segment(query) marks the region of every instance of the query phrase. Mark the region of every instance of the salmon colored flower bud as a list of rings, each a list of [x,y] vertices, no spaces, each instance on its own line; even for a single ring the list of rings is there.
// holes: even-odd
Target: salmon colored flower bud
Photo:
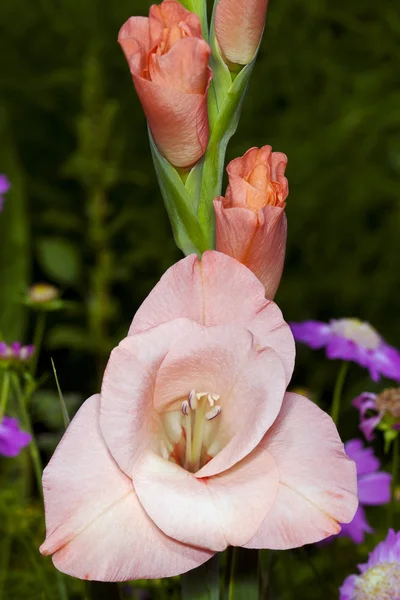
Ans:
[[[159,150],[170,163],[177,167],[189,167],[197,162],[205,152],[208,143],[209,131],[207,104],[207,93],[212,76],[212,72],[208,64],[211,51],[208,45],[202,37],[200,21],[197,15],[190,13],[176,0],[164,0],[163,4],[151,6],[149,17],[131,17],[120,30],[118,40],[128,61],[134,84],[147,118],[153,136]]]
[[[257,51],[260,42],[264,27],[268,0],[219,0],[215,13],[215,34],[222,53],[227,63],[245,65],[251,62]]]
[[[288,194],[288,182],[284,174],[288,158],[283,153],[273,152],[271,146],[265,146],[260,149],[252,148],[243,156],[232,161],[227,168],[229,183],[225,197],[219,197],[214,202],[216,217],[216,249],[238,260],[252,270],[264,285],[267,298],[273,299],[279,285],[283,269],[286,245],[287,225],[285,211],[285,200]]]

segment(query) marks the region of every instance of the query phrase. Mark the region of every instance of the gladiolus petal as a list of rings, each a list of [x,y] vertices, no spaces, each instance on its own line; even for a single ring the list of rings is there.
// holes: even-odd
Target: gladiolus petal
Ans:
[[[215,13],[215,32],[219,45],[224,56],[229,63],[245,65],[251,62],[255,55],[263,32],[268,0],[219,0]]]
[[[219,452],[195,476],[200,477],[209,477],[227,469],[239,461],[255,448],[278,415],[286,387],[285,376],[281,361],[276,353],[270,348],[258,348],[254,343],[254,339],[250,332],[238,326],[224,326],[205,329],[194,339],[192,335],[186,337],[173,347],[163,362],[157,376],[154,397],[155,407],[158,411],[179,409],[177,399],[185,398],[192,388],[218,394],[218,405],[221,409],[218,432]]]
[[[163,276],[136,313],[129,331],[129,335],[179,317],[186,317],[208,327],[233,323],[244,325],[255,337],[255,342],[263,347],[269,346],[275,350],[281,359],[286,373],[286,382],[289,383],[293,370],[295,353],[294,340],[289,328],[283,319],[281,311],[274,302],[265,299],[265,289],[251,271],[227,255],[213,251],[208,251],[203,254],[200,262],[196,255],[191,255],[172,266]]]
[[[280,476],[280,484],[275,502],[255,535],[245,546],[251,548],[287,549],[319,541],[340,531],[339,522],[347,523],[352,520],[358,505],[356,472],[355,463],[347,457],[332,419],[309,400],[293,393],[287,393],[277,420],[261,442],[261,446],[271,454],[277,465]]]
[[[135,493],[131,479],[122,473],[112,458],[105,444],[98,424],[100,397],[96,395],[88,399],[75,416],[44,473],[43,481],[46,513],[47,537],[40,550],[45,555],[54,553],[53,562],[60,571],[82,579],[105,581],[123,581],[133,579],[173,576],[194,568],[212,557],[211,552],[184,545],[168,537],[156,527],[143,509]]]
[[[197,478],[177,465],[166,461],[152,453],[147,453],[135,466],[133,478],[136,491],[146,511],[160,529],[173,538],[188,544],[193,544],[216,551],[222,551],[229,545],[244,545],[257,529],[276,497],[279,477],[276,465],[270,454],[264,450],[257,449],[250,455],[230,469],[211,478]]]
[[[152,401],[157,372],[167,353],[173,345],[186,336],[192,339],[201,333],[202,327],[197,323],[188,319],[176,319],[126,338],[112,352],[104,376],[101,393],[100,427],[110,451],[122,470],[129,476],[132,472],[134,463],[141,451],[150,448],[155,449],[157,445],[158,424]]]

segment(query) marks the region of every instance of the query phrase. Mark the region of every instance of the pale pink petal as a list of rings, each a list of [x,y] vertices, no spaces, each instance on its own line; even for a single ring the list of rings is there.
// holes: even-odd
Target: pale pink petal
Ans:
[[[255,56],[262,34],[264,26],[268,0],[219,0],[216,5],[215,14],[215,30],[218,43],[221,49],[222,53],[229,62],[244,65],[249,63]]]
[[[169,538],[157,528],[145,512],[135,493],[131,479],[121,472],[109,453],[98,424],[100,399],[97,394],[85,402],[71,423],[44,473],[43,480],[45,502],[47,537],[40,550],[45,555],[53,554],[53,562],[60,571],[78,578],[105,581],[121,581],[140,578],[156,578],[176,575],[196,567],[209,559],[212,553],[183,545]]]
[[[159,441],[158,434],[160,427],[159,416],[153,408],[154,387],[159,366],[172,346],[186,336],[196,339],[202,329],[199,324],[188,319],[176,319],[124,339],[112,352],[104,375],[101,394],[100,426],[110,451],[120,467],[127,474],[131,474],[134,462],[142,450],[148,447],[159,452]]]
[[[287,549],[319,541],[340,531],[339,522],[347,523],[352,520],[358,506],[356,472],[355,463],[347,457],[333,421],[330,417],[310,401],[296,394],[287,393],[280,414],[260,445],[272,455],[277,465],[280,476],[280,484],[276,500],[257,533],[245,546],[251,548]]]
[[[143,107],[149,126],[159,150],[168,161],[175,166],[185,168],[190,166],[197,162],[205,152],[208,143],[209,133],[209,128],[207,108],[207,96],[208,86],[203,94],[191,93],[185,93],[172,87],[167,87],[163,84],[145,79],[132,72],[136,90]],[[210,84],[212,76],[211,68],[207,67],[206,74]]]
[[[119,32],[118,41],[130,66],[133,73],[139,74],[146,66],[146,55],[150,48],[149,25],[149,19],[145,17],[131,17],[122,27]]]
[[[243,545],[252,537],[274,501],[277,492],[279,476],[275,463],[270,454],[262,449],[257,449],[252,454],[229,470],[210,478],[199,479],[175,464],[166,461],[152,453],[145,454],[135,467],[133,477],[136,492],[146,511],[160,528],[168,535],[185,543],[222,552],[228,545]]]
[[[182,39],[175,43],[168,53],[162,55],[154,54],[151,55],[149,68],[151,80],[155,83],[168,87],[172,87],[175,89],[188,94],[204,94],[208,86],[209,80],[209,70],[207,67],[211,51],[207,43],[203,40],[195,38],[188,37]]]
[[[234,207],[225,208],[223,199],[215,199],[214,204],[216,216],[216,246],[219,251],[225,253],[246,265],[257,277],[265,287],[265,294],[268,299],[273,299],[277,291],[283,270],[286,247],[287,227],[286,215],[283,208],[268,205],[258,211],[258,214],[246,208]]]
[[[221,197],[214,200],[214,207],[216,215],[216,246],[220,252],[227,254],[245,265],[247,260],[247,256],[255,234],[259,225],[257,213],[244,207],[234,207],[224,208],[224,202]]]
[[[186,31],[187,35],[200,38],[202,37],[201,25],[199,17],[184,8],[181,3],[174,0],[165,0],[159,5],[154,4],[150,7],[149,14],[151,38],[152,42],[152,47],[157,44],[163,30],[178,25]]]
[[[265,299],[265,289],[255,275],[248,269],[229,256],[215,251],[206,251],[199,262],[197,255],[191,255],[172,266],[163,276],[136,313],[130,329],[129,335],[175,318],[186,317],[194,320],[209,327],[223,324],[236,323],[244,324],[255,336],[256,342],[262,346],[271,346],[282,359],[288,384],[293,371],[295,352],[294,340],[289,327],[283,319],[281,311],[274,303]]]
[[[163,362],[157,376],[154,398],[155,408],[161,412],[167,410],[179,410],[183,399],[187,398],[191,389],[218,395],[221,412],[218,417],[219,427],[217,436],[219,453],[198,472],[197,477],[210,476],[227,469],[240,460],[255,448],[278,415],[286,388],[286,381],[282,364],[277,354],[270,348],[263,349],[256,346],[252,334],[242,327],[230,325],[205,329],[195,336],[191,335],[181,339],[179,343],[173,346]]]
[[[266,206],[259,211],[259,226],[253,238],[246,257],[246,265],[251,269],[264,285],[267,298],[273,299],[278,289],[283,270],[286,250],[287,226],[287,219],[283,208],[274,206]]]

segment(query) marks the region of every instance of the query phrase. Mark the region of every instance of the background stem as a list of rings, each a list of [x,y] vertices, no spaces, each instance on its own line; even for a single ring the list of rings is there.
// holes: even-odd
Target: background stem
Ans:
[[[219,555],[215,554],[209,561],[197,568],[185,574],[181,575],[180,579],[181,583],[181,594],[182,600],[219,600],[220,596],[219,575]]]
[[[397,435],[393,442],[392,451],[392,465],[391,500],[389,507],[388,515],[389,527],[393,527],[394,523],[394,517],[397,503],[395,495],[398,481],[400,462],[400,456],[399,458],[400,450],[400,435]]]
[[[259,559],[259,550],[250,550],[242,548],[234,548],[232,555],[231,572],[228,595],[228,600],[259,600],[259,579],[258,575]]]
[[[331,416],[335,424],[337,424],[339,419],[341,403],[343,388],[346,376],[348,371],[349,365],[348,361],[343,361],[337,377],[334,389],[332,405],[331,410]]]

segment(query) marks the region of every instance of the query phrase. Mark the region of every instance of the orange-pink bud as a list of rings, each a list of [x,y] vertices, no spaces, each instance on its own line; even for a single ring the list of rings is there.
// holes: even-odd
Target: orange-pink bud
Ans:
[[[172,165],[184,168],[195,164],[205,152],[209,136],[209,130],[207,106],[207,93],[212,76],[212,72],[209,66],[210,48],[202,37],[200,21],[197,15],[189,12],[176,0],[164,0],[161,5],[150,6],[149,18],[141,17],[131,17],[120,30],[118,40],[128,61],[134,84],[147,118],[153,136],[159,150]]]
[[[285,200],[288,194],[288,182],[284,174],[287,162],[287,156],[278,152],[272,152],[271,146],[265,146],[260,149],[252,148],[243,156],[232,161],[227,168],[229,183],[225,197],[219,197],[214,202],[216,217],[216,249],[235,258],[252,270],[264,285],[267,298],[273,299],[279,285],[283,269],[286,245],[287,224],[285,213]]]
[[[255,55],[261,38],[264,27],[268,0],[219,0],[215,13],[215,32],[219,46],[226,61],[229,63],[245,65],[251,62]]]

